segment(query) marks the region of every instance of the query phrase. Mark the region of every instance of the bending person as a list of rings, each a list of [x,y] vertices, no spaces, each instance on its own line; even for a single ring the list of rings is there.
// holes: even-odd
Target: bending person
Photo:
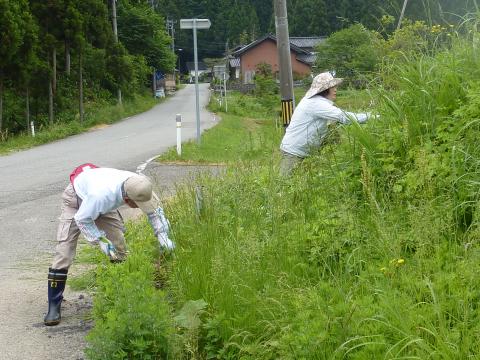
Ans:
[[[56,252],[48,274],[48,312],[44,319],[45,325],[57,325],[61,319],[61,304],[66,283],[68,270],[72,263],[75,256],[78,238],[81,232],[90,244],[99,246],[102,252],[109,257],[111,261],[122,261],[126,255],[126,248],[124,234],[124,223],[118,209],[121,205],[126,204],[132,208],[140,208],[147,216],[162,250],[173,250],[175,246],[168,236],[169,223],[165,216],[162,208],[156,206],[153,198],[157,198],[152,189],[152,184],[147,177],[132,172],[108,168],[103,168],[90,164],[83,164],[75,169],[70,175],[70,183],[62,193],[62,210],[58,227]]]

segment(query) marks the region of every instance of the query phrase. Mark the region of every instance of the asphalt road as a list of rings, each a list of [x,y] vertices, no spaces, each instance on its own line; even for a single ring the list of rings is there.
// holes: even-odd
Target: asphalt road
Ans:
[[[81,359],[84,355],[77,348],[81,346],[82,339],[75,339],[75,331],[63,330],[63,335],[55,338],[55,327],[47,330],[42,323],[42,316],[46,309],[46,275],[55,244],[56,224],[60,209],[60,196],[68,181],[68,175],[75,166],[87,162],[91,162],[100,166],[112,167],[135,171],[138,166],[176,144],[176,114],[180,113],[183,117],[182,140],[196,138],[195,97],[194,85],[188,85],[173,96],[149,111],[103,128],[6,156],[0,156],[0,349],[0,359]],[[215,125],[215,118],[204,109],[209,97],[208,85],[200,84],[200,93],[202,130]]]
[[[113,167],[134,171],[138,166],[150,158],[163,152],[176,144],[176,113],[182,114],[182,139],[196,138],[195,98],[194,85],[188,85],[173,97],[146,112],[105,128],[96,130],[6,156],[0,156],[0,222],[2,230],[0,234],[0,279],[2,275],[1,269],[10,266],[20,259],[24,259],[37,250],[51,246],[47,242],[55,236],[55,228],[50,222],[55,221],[59,211],[58,196],[67,184],[69,174],[74,167],[85,162],[91,162],[100,166]],[[215,124],[211,114],[201,110],[202,130]],[[200,103],[204,105],[208,102],[209,92],[206,84],[200,84]]]

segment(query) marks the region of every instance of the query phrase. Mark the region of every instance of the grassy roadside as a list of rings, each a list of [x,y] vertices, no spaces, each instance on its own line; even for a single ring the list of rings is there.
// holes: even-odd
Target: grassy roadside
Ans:
[[[209,107],[209,110],[217,114],[221,119],[220,123],[202,134],[200,147],[194,140],[182,145],[182,155],[178,156],[175,148],[171,148],[156,161],[165,162],[171,161],[192,163],[233,163],[241,161],[264,160],[269,158],[278,152],[278,147],[284,132],[279,122],[280,104],[277,96],[268,96],[256,103],[251,101],[252,96],[234,92],[228,94],[228,113],[225,113],[216,98],[212,97]],[[368,107],[371,101],[371,96],[366,90],[340,90],[338,94],[337,105],[351,111],[359,111]],[[305,89],[295,88],[295,96],[298,102],[303,96]]]
[[[252,104],[248,96],[237,93],[229,93],[228,101],[229,113],[223,112],[215,97],[211,98],[209,110],[216,113],[221,120],[218,125],[202,133],[200,147],[195,140],[182,144],[182,155],[178,156],[174,147],[157,159],[157,161],[176,161],[183,162],[216,163],[222,162],[229,163],[245,160],[259,160],[272,152],[277,145],[282,133],[280,129],[276,129],[276,113],[271,111],[271,99],[265,104]]]
[[[480,232],[480,149],[479,145],[480,63],[471,41],[462,40],[438,54],[423,54],[404,63],[396,63],[388,72],[388,83],[395,91],[378,86],[373,97],[355,93],[339,94],[339,101],[345,109],[358,110],[373,103],[381,117],[361,126],[355,123],[338,128],[339,141],[328,143],[302,163],[289,179],[281,178],[277,172],[279,131],[273,125],[271,148],[262,145],[251,162],[250,151],[224,151],[228,169],[221,178],[204,177],[177,190],[175,199],[164,208],[171,223],[171,235],[177,245],[174,258],[159,258],[147,223],[136,224],[128,239],[136,245],[125,265],[101,267],[97,273],[97,292],[94,313],[96,325],[89,335],[89,358],[95,359],[150,358],[185,359],[475,359],[480,356],[480,314],[478,310],[480,247],[478,240]],[[257,119],[271,125],[278,110],[277,98],[263,94],[232,99],[232,115],[242,119]],[[212,141],[219,148],[222,140],[233,141],[219,132]],[[143,320],[131,331],[127,325],[135,316]],[[194,157],[208,160],[215,155],[210,151]],[[244,133],[246,126],[242,121],[238,130]],[[262,130],[251,133],[261,139]]]
[[[194,194],[190,188],[178,189],[177,199],[164,208],[172,219],[173,235],[181,246],[175,258],[158,264],[155,256],[150,257],[148,261],[137,262],[136,257],[146,253],[140,239],[149,239],[147,247],[151,246],[151,230],[147,224],[129,224],[128,241],[137,245],[131,249],[130,263],[119,265],[114,268],[102,267],[97,273],[97,299],[94,310],[97,326],[88,337],[91,347],[88,353],[91,359],[101,359],[109,357],[113,348],[121,348],[129,354],[133,351],[128,339],[132,337],[145,344],[145,349],[134,348],[143,356],[158,356],[159,352],[168,358],[177,359],[185,358],[184,349],[192,349],[194,357],[201,358],[199,344],[202,336],[212,337],[213,342],[223,343],[225,336],[234,336],[236,330],[240,331],[241,325],[237,324],[225,334],[216,332],[227,325],[217,311],[227,311],[224,316],[232,316],[240,304],[234,299],[238,296],[258,301],[257,296],[252,297],[250,291],[241,295],[230,289],[239,281],[230,277],[236,273],[242,280],[245,267],[251,267],[244,285],[256,288],[265,282],[264,272],[277,272],[280,266],[287,272],[294,269],[299,258],[286,255],[286,262],[280,258],[285,251],[290,252],[292,248],[288,247],[276,252],[269,245],[267,249],[256,248],[260,234],[253,234],[249,228],[255,224],[256,229],[266,227],[261,231],[264,235],[273,224],[271,217],[262,215],[263,211],[269,209],[262,202],[274,204],[271,199],[278,199],[278,193],[283,193],[281,181],[274,185],[276,175],[272,174],[271,163],[278,160],[278,145],[284,130],[275,127],[275,118],[278,114],[277,97],[264,98],[257,102],[256,97],[232,94],[229,107],[231,114],[219,113],[223,120],[217,126],[203,134],[201,148],[193,142],[183,147],[182,157],[177,157],[174,148],[160,159],[193,162],[224,162],[230,164],[230,169],[221,181],[207,178],[201,180],[205,190],[205,203],[199,214],[195,209]],[[160,288],[159,295],[167,291],[169,311],[174,314],[173,318],[159,316],[154,310],[140,305],[136,310],[151,321],[138,325],[140,335],[125,329],[124,324],[130,316],[130,312],[117,318],[115,326],[110,320],[111,312],[117,313],[124,302],[136,302],[128,293],[106,316],[106,304],[118,303],[112,290],[118,287],[108,282],[108,278],[117,277],[127,287],[138,281],[138,272],[152,274],[143,283],[144,289]],[[147,328],[155,327],[155,321],[170,335],[163,345],[168,344],[168,350],[166,354],[150,340],[151,332]],[[267,265],[249,261],[250,252],[256,253],[269,263],[270,270],[257,268]],[[247,223],[232,225],[230,221],[244,221],[242,213],[252,209],[256,214],[249,214]],[[185,295],[181,289],[185,287],[195,289],[195,294]],[[211,321],[211,334],[205,334],[203,326]],[[203,291],[203,286],[212,286],[212,297]],[[217,270],[211,268],[214,257],[218,259]],[[229,243],[232,235],[239,241],[236,245]],[[149,262],[157,265],[153,274],[149,268]],[[218,110],[213,99],[211,106],[213,111]],[[216,240],[224,238],[226,242],[219,244]],[[348,99],[343,99],[345,105],[349,105]],[[192,238],[191,230],[198,234]],[[211,348],[214,353],[222,350]],[[238,247],[245,245],[244,252]],[[218,353],[215,357],[224,358]],[[236,357],[234,350],[231,356]]]
[[[86,104],[85,111],[85,122],[82,124],[77,120],[66,123],[57,123],[44,129],[37,130],[35,138],[29,135],[21,135],[9,138],[7,141],[0,142],[0,155],[4,155],[15,151],[22,150],[57,140],[86,131],[97,125],[106,124],[110,124],[130,116],[146,111],[163,100],[153,99],[151,94],[136,95],[133,99],[125,100],[122,105],[112,104],[106,102],[101,104]]]

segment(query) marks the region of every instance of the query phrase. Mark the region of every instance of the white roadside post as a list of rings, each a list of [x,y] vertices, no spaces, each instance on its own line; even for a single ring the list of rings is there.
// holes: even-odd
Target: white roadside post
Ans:
[[[225,108],[225,112],[228,112],[227,99],[227,94],[226,77],[226,72],[224,72],[223,75],[224,85],[223,83],[224,87],[224,92]]]
[[[181,131],[182,115],[180,114],[176,114],[176,124],[177,132],[176,130],[177,138],[177,153],[180,157],[181,155]]]
[[[32,120],[30,123],[31,129],[31,133],[32,137],[35,137],[35,128],[34,123]]]
[[[200,146],[200,111],[199,100],[198,77],[198,64],[197,41],[197,29],[209,29],[211,25],[210,19],[180,19],[180,29],[193,29],[194,51],[195,75],[195,81],[196,103],[196,114],[197,136],[197,142]]]

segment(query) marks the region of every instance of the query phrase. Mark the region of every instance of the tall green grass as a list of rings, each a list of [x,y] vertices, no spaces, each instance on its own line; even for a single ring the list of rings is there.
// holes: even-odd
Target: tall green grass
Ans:
[[[263,163],[245,164],[231,169],[221,180],[203,179],[203,211],[195,216],[195,191],[191,188],[179,193],[177,203],[170,209],[175,237],[181,245],[177,252],[170,285],[179,303],[201,299],[209,303],[198,347],[204,358],[276,359],[280,358],[329,359],[417,358],[460,359],[477,357],[480,349],[476,339],[479,333],[476,289],[480,284],[475,275],[480,253],[474,238],[478,232],[477,198],[478,148],[474,139],[477,133],[476,111],[472,103],[477,101],[478,58],[470,40],[462,38],[454,42],[452,48],[432,54],[423,54],[392,69],[391,88],[373,91],[381,118],[365,126],[346,126],[341,144],[327,147],[304,162],[298,172],[288,181],[278,177],[275,166],[278,157],[272,156]]]
[[[279,150],[267,151],[253,161],[232,162],[221,178],[199,177],[196,183],[178,188],[176,198],[165,208],[172,225],[172,236],[177,245],[175,256],[163,266],[168,270],[165,284],[172,308],[176,342],[167,342],[178,358],[213,359],[475,359],[480,357],[479,268],[480,250],[479,180],[480,159],[479,132],[480,76],[475,32],[452,41],[452,47],[417,56],[410,61],[390,65],[388,87],[371,89],[380,118],[361,126],[353,124],[340,129],[341,142],[327,145],[303,162],[289,179],[281,178],[278,173]],[[277,109],[268,98],[244,98],[236,116],[262,119]],[[358,106],[369,104],[371,98],[363,94],[364,100]],[[256,113],[253,109],[270,107],[270,111]]]
[[[363,192],[348,173],[337,167],[328,171],[328,160],[307,163],[309,177],[297,175],[287,185],[267,166],[246,166],[228,173],[221,181],[205,180],[204,204],[199,217],[195,216],[195,195],[193,191],[180,192],[177,203],[168,212],[173,220],[174,237],[181,246],[177,249],[170,286],[178,303],[202,299],[208,303],[209,314],[205,316],[202,338],[206,343],[199,351],[205,357],[266,359],[289,358],[321,359],[340,358],[370,358],[413,356],[423,359],[438,353],[440,358],[460,358],[480,351],[474,338],[478,335],[475,288],[479,285],[474,264],[479,260],[478,247],[466,252],[463,244],[449,241],[448,235],[454,231],[451,203],[429,203],[420,208],[406,209],[400,204],[373,211]]]

